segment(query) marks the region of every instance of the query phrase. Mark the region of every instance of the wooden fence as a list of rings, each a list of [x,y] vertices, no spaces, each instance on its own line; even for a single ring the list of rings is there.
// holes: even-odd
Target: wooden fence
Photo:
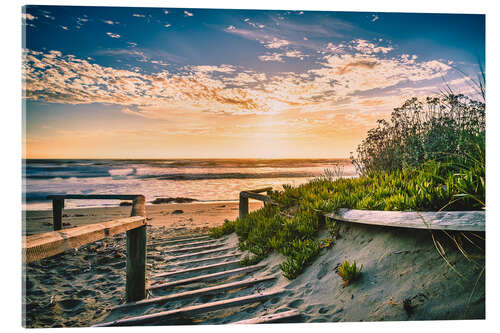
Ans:
[[[239,199],[239,217],[240,219],[249,214],[249,198],[262,201],[266,204],[274,204],[273,200],[269,196],[272,191],[272,187],[266,187],[266,188],[244,191],[240,192]],[[267,195],[258,194],[261,193],[266,191]]]
[[[146,298],[146,220],[145,199],[144,195],[54,195],[46,197],[53,201],[53,211],[54,231],[40,234],[23,237],[23,259],[26,264],[35,261],[61,253],[70,249],[77,248],[85,244],[99,240],[118,233],[125,232],[127,236],[126,247],[127,256],[126,271],[126,298],[128,303]],[[131,217],[66,229],[62,230],[62,212],[65,199],[107,199],[132,200],[132,206]]]

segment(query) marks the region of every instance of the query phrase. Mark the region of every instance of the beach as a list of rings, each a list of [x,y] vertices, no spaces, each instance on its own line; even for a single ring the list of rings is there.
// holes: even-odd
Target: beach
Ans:
[[[88,326],[107,316],[107,311],[110,307],[124,302],[125,290],[125,269],[126,255],[125,246],[126,234],[122,233],[81,247],[73,251],[69,251],[23,266],[23,274],[26,278],[26,284],[23,290],[23,310],[26,310],[26,327],[63,327]],[[223,224],[225,219],[235,219],[238,215],[238,202],[220,202],[216,203],[184,203],[147,205],[148,241],[159,239],[207,233],[209,228]],[[116,219],[130,216],[131,206],[123,207],[104,207],[69,209],[63,211],[64,228],[68,228]],[[52,231],[52,211],[42,210],[38,211],[25,211],[26,231],[28,235]],[[158,251],[150,250],[148,254],[148,275],[156,266],[165,264],[166,260]],[[262,202],[250,201],[250,211],[262,207]]]
[[[280,265],[285,258],[275,252],[261,262],[264,268],[250,275],[254,278],[277,276],[273,280],[260,285],[224,293],[121,311],[111,309],[125,302],[125,233],[120,234],[23,266],[26,282],[25,307],[26,327],[73,327],[88,326],[129,316],[135,316],[257,293],[281,290],[285,292],[264,302],[215,311],[199,317],[181,318],[165,322],[158,321],[157,325],[202,324],[224,324],[268,314],[297,309],[302,315],[295,322],[442,320],[447,319],[479,319],[485,316],[484,252],[467,246],[469,259],[465,258],[456,247],[441,234],[435,233],[446,251],[448,263],[437,252],[431,236],[427,230],[406,230],[347,224],[342,224],[334,247],[323,249],[320,256],[295,280],[288,280],[281,274]],[[234,219],[238,214],[238,202],[147,205],[148,229],[148,243],[159,239],[198,235],[207,232],[209,227],[220,225],[227,219]],[[65,209],[63,221],[75,226],[128,216],[131,207]],[[153,275],[160,272],[181,269],[178,263],[169,261],[165,253],[166,245],[147,248],[147,285],[154,284]],[[363,267],[362,279],[346,286],[337,274],[337,267],[345,259],[356,259]],[[51,211],[27,211],[26,216],[32,233],[50,231]],[[237,255],[238,238],[234,233],[217,241],[235,249],[226,253]],[[174,293],[212,285],[198,283],[191,286],[175,288],[170,292]],[[250,211],[260,208],[262,203],[250,201]],[[317,239],[327,238],[328,230],[321,229]],[[187,278],[197,275],[192,273],[182,276]]]
[[[234,220],[238,215],[238,202],[200,202],[147,205],[147,224],[154,227],[163,227],[171,233],[179,234],[205,231],[209,228],[223,224],[225,219]],[[107,221],[130,216],[131,206],[122,206],[120,207],[100,207],[65,209],[63,212],[63,224],[64,228],[72,227]],[[53,231],[52,218],[52,210],[34,210],[23,212],[26,221],[24,231],[26,235],[36,234],[46,232]],[[250,201],[250,210],[254,210],[261,207],[262,203],[258,201]]]

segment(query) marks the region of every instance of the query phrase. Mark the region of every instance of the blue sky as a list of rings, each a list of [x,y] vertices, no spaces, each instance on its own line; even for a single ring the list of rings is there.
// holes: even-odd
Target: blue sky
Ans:
[[[23,79],[26,110],[25,157],[125,157],[129,158],[192,157],[347,157],[378,119],[389,117],[391,110],[413,95],[422,97],[439,93],[445,82],[458,91],[472,96],[471,84],[454,67],[475,78],[479,70],[477,64],[485,64],[484,15],[350,12],[278,11],[162,8],[27,6],[21,21],[25,30]]]

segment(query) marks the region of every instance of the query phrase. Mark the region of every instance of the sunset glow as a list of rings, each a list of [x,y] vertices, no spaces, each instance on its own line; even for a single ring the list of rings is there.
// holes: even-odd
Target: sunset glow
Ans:
[[[379,118],[389,118],[392,109],[411,96],[434,96],[447,86],[458,92],[475,94],[469,81],[479,72],[478,64],[484,64],[484,39],[478,40],[477,36],[484,36],[484,15],[458,15],[339,12],[212,10],[169,8],[117,8],[28,6],[22,17],[26,31],[23,73],[26,129],[24,156],[28,158],[220,158],[348,157]],[[457,68],[471,77],[466,77]]]

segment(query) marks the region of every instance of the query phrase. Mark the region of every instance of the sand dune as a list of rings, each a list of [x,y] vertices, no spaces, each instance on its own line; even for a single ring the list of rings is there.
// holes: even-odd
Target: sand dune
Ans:
[[[26,314],[26,327],[86,326],[130,316],[146,314],[173,309],[194,304],[199,304],[285,288],[285,292],[266,301],[169,322],[159,322],[155,324],[225,324],[264,315],[297,309],[302,315],[291,322],[390,321],[462,319],[480,319],[485,317],[484,251],[464,244],[470,258],[466,259],[443,234],[435,232],[435,237],[443,245],[449,266],[436,250],[430,232],[426,230],[406,230],[344,223],[341,227],[339,237],[333,247],[323,250],[322,255],[295,280],[289,281],[281,275],[279,265],[284,258],[278,254],[273,254],[261,263],[266,267],[244,275],[219,279],[218,284],[250,278],[259,278],[274,275],[278,277],[262,284],[211,295],[125,310],[111,310],[111,308],[124,303],[125,287],[125,234],[84,246],[77,251],[70,251],[29,265],[24,269],[27,277]],[[147,240],[151,242],[166,237],[202,233],[209,226],[223,223],[224,218],[234,218],[237,214],[237,203],[212,204],[183,204],[148,206],[149,223]],[[169,261],[169,246],[156,246],[148,250],[148,284],[153,285],[155,281],[171,281],[193,277],[200,273],[189,271],[178,276],[159,279],[152,276],[160,273],[210,264],[201,262],[189,264],[184,261]],[[87,223],[95,218],[114,218],[115,214],[127,214],[129,207],[66,211],[72,224]],[[345,287],[342,280],[336,273],[336,267],[344,260],[355,260],[364,267],[361,279]],[[174,286],[166,295],[214,285],[211,281]],[[216,242],[231,246],[237,246],[237,236],[233,234]],[[41,217],[48,212],[27,213],[30,218],[43,224]],[[220,268],[214,268],[204,273],[218,272]],[[183,210],[183,214],[171,214],[178,209]],[[235,258],[226,258],[217,262],[228,262]],[[319,237],[326,237],[327,231],[323,230]],[[235,249],[223,254],[237,254]],[[238,267],[237,263],[227,269]]]

